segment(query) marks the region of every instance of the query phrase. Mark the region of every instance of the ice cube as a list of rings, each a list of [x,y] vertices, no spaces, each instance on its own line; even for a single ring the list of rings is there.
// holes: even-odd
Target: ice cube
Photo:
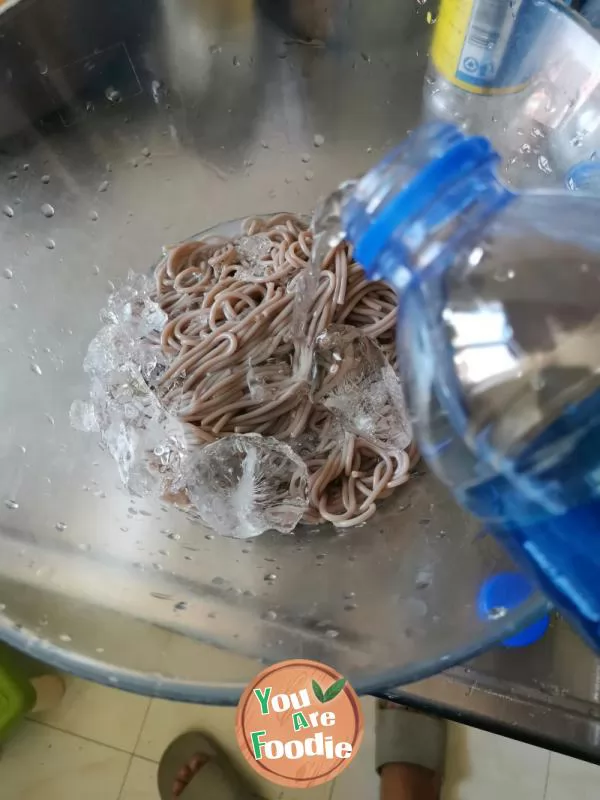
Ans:
[[[118,464],[121,480],[134,494],[143,495],[157,489],[161,491],[167,487],[179,472],[180,459],[187,450],[185,426],[163,408],[155,393],[150,389],[139,371],[133,365],[129,364],[101,380],[96,379],[93,383],[91,396],[103,443]]]
[[[269,257],[272,249],[274,245],[269,236],[263,233],[258,233],[251,235],[241,236],[236,243],[236,248],[242,260],[242,264],[237,272],[239,278],[247,281],[260,280],[264,279],[269,273],[274,271],[272,261]]]
[[[238,239],[236,246],[239,253],[246,259],[250,261],[264,258],[270,254],[273,244],[269,236],[263,233],[243,236]]]
[[[380,447],[392,450],[402,450],[410,444],[412,437],[412,430],[400,379],[377,344],[369,337],[353,326],[341,325],[332,325],[316,338],[315,349],[316,376],[314,394],[314,401],[326,407],[338,421],[343,430],[358,435]]]
[[[109,296],[106,308],[101,311],[101,320],[108,325],[122,325],[129,329],[131,334],[138,337],[143,337],[162,330],[167,320],[167,315],[152,298],[155,288],[153,280],[150,276],[138,274],[130,271],[125,284]]]
[[[71,425],[77,430],[85,432],[96,432],[100,430],[98,420],[96,416],[94,405],[90,402],[75,400],[71,405],[69,414]]]
[[[133,364],[136,370],[140,369],[145,377],[149,378],[166,367],[166,360],[161,350],[159,340],[160,334],[167,320],[167,316],[157,304],[144,291],[151,291],[147,277],[130,274],[129,282],[111,295],[101,316],[105,324],[91,342],[84,360],[84,370],[92,376],[106,376],[115,370],[121,370],[124,365]]]
[[[109,324],[102,328],[90,343],[83,364],[84,371],[93,376],[103,376],[119,369],[121,365],[130,361],[134,350],[135,340],[129,329],[118,324]]]
[[[203,521],[219,534],[236,538],[251,538],[271,529],[290,534],[308,507],[308,472],[305,464],[289,447],[272,437],[264,437],[259,434],[236,434],[223,438],[196,451],[183,462],[181,483],[173,487],[180,490],[184,484],[188,495]]]

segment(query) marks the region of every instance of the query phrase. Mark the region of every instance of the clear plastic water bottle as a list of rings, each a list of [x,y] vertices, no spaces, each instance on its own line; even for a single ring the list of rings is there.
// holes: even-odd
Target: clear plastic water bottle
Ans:
[[[600,647],[600,220],[600,199],[561,192],[515,194],[501,184],[495,170],[499,159],[486,138],[466,136],[453,126],[437,123],[422,127],[360,180],[342,208],[343,227],[369,277],[389,280],[400,295],[398,335],[417,437],[424,457],[459,500],[499,537],[517,560],[531,569],[550,597],[596,647]]]

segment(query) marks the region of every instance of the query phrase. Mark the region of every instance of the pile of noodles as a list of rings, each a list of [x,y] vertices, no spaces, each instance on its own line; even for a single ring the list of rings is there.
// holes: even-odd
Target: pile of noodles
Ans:
[[[240,237],[232,239],[214,236],[174,246],[156,268],[156,300],[168,317],[160,344],[169,364],[155,388],[162,402],[183,421],[191,424],[200,442],[209,443],[234,433],[256,433],[273,436],[291,446],[306,463],[309,474],[309,507],[302,521],[309,523],[328,521],[341,528],[367,520],[375,511],[377,501],[408,480],[413,452],[395,449],[340,430],[333,415],[316,401],[305,372],[298,364],[298,347],[293,335],[294,293],[311,257],[312,234],[305,223],[293,214],[279,214],[269,219],[251,218],[245,222]],[[395,359],[396,298],[393,289],[383,282],[368,281],[345,242],[331,250],[321,266],[317,291],[307,318],[306,335],[310,342],[331,325],[342,324],[358,328],[374,340],[393,366]]]

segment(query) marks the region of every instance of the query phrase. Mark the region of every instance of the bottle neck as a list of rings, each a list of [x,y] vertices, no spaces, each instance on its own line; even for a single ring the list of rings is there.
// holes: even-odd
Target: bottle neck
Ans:
[[[435,124],[424,126],[416,131],[395,151],[360,180],[354,192],[344,205],[342,219],[348,238],[354,246],[356,258],[370,278],[384,278],[400,288],[418,271],[425,269],[434,263],[447,261],[457,248],[478,234],[485,225],[515,197],[497,178],[495,168],[499,158],[487,140],[481,137],[467,137],[452,126]]]

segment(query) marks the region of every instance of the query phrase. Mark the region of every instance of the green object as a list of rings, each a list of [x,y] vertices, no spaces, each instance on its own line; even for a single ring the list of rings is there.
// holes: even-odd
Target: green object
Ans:
[[[32,709],[36,701],[36,694],[30,679],[48,670],[39,663],[16,651],[0,642],[0,741],[4,740],[17,723]]]

